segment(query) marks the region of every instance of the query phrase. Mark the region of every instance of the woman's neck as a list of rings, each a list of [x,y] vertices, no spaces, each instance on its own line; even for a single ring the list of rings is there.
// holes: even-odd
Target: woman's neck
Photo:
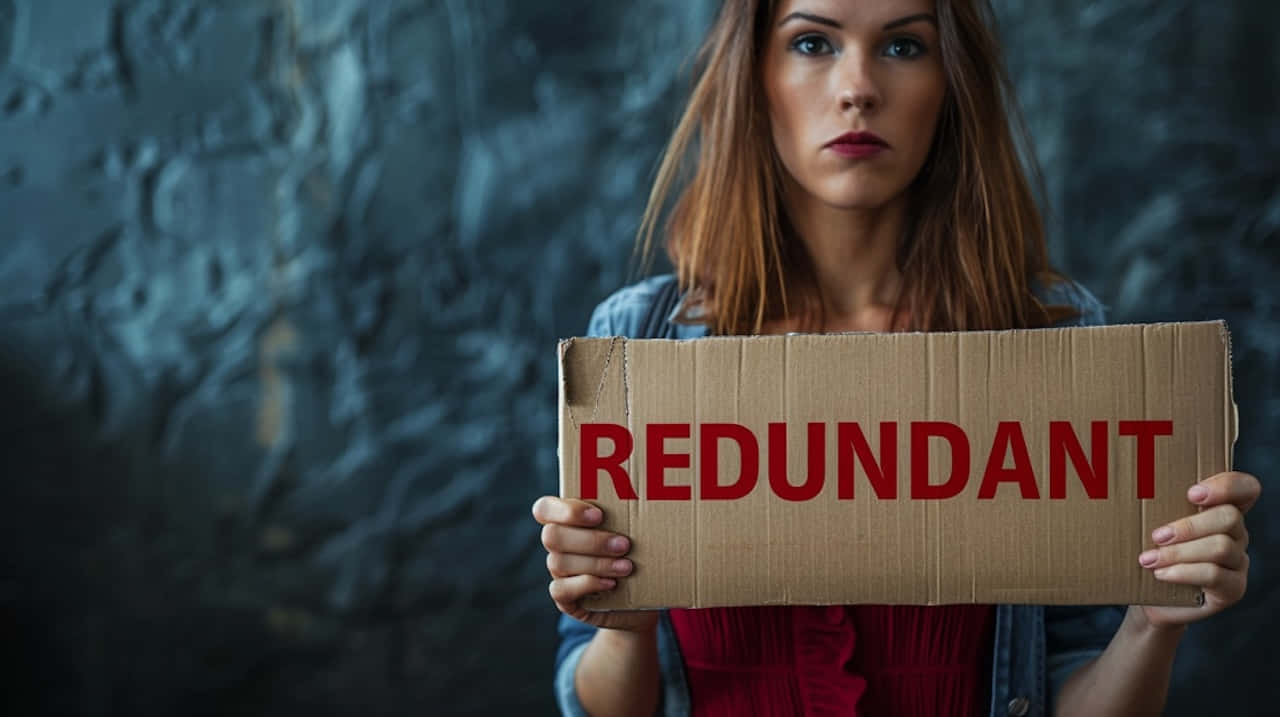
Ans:
[[[809,255],[826,317],[825,330],[865,330],[858,327],[881,323],[896,304],[902,280],[895,259],[906,216],[905,201],[902,197],[878,208],[845,210],[828,206],[803,191],[792,191],[792,200],[788,204],[791,221]]]

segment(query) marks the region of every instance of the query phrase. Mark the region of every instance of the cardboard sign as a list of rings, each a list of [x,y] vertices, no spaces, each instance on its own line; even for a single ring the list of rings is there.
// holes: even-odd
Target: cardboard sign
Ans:
[[[691,340],[570,339],[560,342],[560,495],[591,500],[605,511],[604,529],[632,537],[635,571],[616,590],[588,599],[590,609],[788,604],[921,604],[972,603],[1195,605],[1199,589],[1159,582],[1136,561],[1157,526],[1195,512],[1185,492],[1196,481],[1229,469],[1236,431],[1227,330],[1222,321],[1010,331],[714,337]]]

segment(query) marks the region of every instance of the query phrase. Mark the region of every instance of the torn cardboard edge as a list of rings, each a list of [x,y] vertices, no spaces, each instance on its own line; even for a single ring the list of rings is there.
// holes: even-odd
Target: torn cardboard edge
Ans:
[[[989,602],[1056,604],[1108,603],[1194,605],[1204,598],[1198,589],[1158,582],[1135,559],[1150,543],[1152,528],[1193,511],[1184,491],[1193,481],[1229,469],[1238,420],[1231,392],[1230,342],[1221,321],[980,332],[807,334],[689,339],[572,338],[559,342],[561,495],[582,498],[582,424],[622,426],[632,437],[633,449],[620,464],[636,495],[628,500],[607,470],[597,469],[595,502],[606,511],[605,529],[631,536],[636,569],[616,590],[589,600],[592,610],[722,605]],[[1021,431],[1040,500],[1025,499],[1025,485],[1000,471],[1026,471],[1007,436],[1000,466],[989,455],[1001,423],[1040,425],[1056,420],[1074,427],[1080,453],[1094,461],[1090,423],[1109,421],[1105,471],[1113,489],[1103,501],[1088,496],[1071,460],[1057,456],[1069,476],[1061,499],[1049,499],[1050,437],[1037,429]],[[911,424],[950,423],[966,430],[971,473],[994,472],[993,492],[978,499],[980,478],[949,499],[911,499]],[[714,483],[700,483],[705,451],[696,440],[703,424],[739,424],[757,437],[755,488],[735,500],[701,500],[743,472],[741,443],[720,439]],[[1137,498],[1138,440],[1123,442],[1113,429],[1123,420],[1173,421],[1172,435],[1154,441],[1155,496]],[[808,501],[787,500],[770,491],[770,455],[786,454],[773,468],[792,487],[806,485],[812,467],[805,436],[810,423],[824,423],[823,485]],[[901,433],[892,460],[837,445],[840,423],[857,423],[869,448],[882,449],[881,424],[893,423]],[[661,439],[659,478],[650,484],[645,428],[659,423],[689,426]],[[892,463],[899,497],[888,501],[873,491],[866,468]],[[940,450],[925,472],[927,485],[946,485],[955,457]],[[845,460],[853,498],[841,498],[840,462]],[[769,444],[769,423],[784,423],[786,440]],[[654,499],[670,487],[689,500]],[[944,447],[931,437],[930,450]]]

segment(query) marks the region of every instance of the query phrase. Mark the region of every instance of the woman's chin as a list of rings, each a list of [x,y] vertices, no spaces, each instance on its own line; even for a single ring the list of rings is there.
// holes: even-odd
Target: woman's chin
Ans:
[[[864,190],[862,191],[848,191],[829,194],[823,198],[824,203],[835,209],[850,211],[864,211],[883,208],[897,193],[881,190]]]

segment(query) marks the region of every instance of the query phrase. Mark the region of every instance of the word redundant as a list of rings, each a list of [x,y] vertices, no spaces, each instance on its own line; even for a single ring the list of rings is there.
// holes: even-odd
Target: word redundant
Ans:
[[[970,481],[973,455],[970,438],[960,426],[946,421],[916,421],[908,423],[910,499],[918,500],[948,499],[960,495]],[[760,481],[760,439],[748,427],[735,423],[701,423],[697,425],[697,446],[700,456],[697,497],[701,500],[735,500],[749,495]],[[1070,421],[1049,421],[1048,426],[1049,499],[1064,500],[1067,493],[1067,467],[1070,463],[1090,500],[1108,498],[1108,470],[1112,431],[1108,421],[1090,421],[1087,453]],[[898,423],[880,422],[878,455],[857,422],[836,422],[835,429],[837,499],[853,500],[855,465],[860,465],[875,495],[881,499],[898,499]],[[638,500],[636,486],[623,465],[631,456],[636,442],[628,427],[614,423],[583,423],[580,430],[582,499],[598,499],[600,471],[606,473],[619,499]],[[778,498],[789,501],[809,501],[821,493],[827,477],[827,443],[831,424],[814,422],[806,424],[807,471],[802,482],[793,484],[787,470],[788,423],[776,422],[767,425],[767,479],[769,488]],[[1002,482],[1016,485],[1023,499],[1033,500],[1041,497],[1020,421],[998,422],[979,482],[977,499],[992,500]],[[693,437],[693,423],[648,423],[642,427],[645,452],[645,495],[648,500],[693,500],[693,486],[666,483],[667,471],[691,468],[691,453],[668,450],[666,441]],[[1154,499],[1156,438],[1174,434],[1172,420],[1116,420],[1115,437],[1135,440],[1137,498]],[[950,452],[950,471],[944,483],[929,483],[930,444],[940,440]],[[741,469],[731,482],[720,483],[720,452],[725,442],[736,445]],[[602,438],[612,444],[607,452],[601,452]]]

